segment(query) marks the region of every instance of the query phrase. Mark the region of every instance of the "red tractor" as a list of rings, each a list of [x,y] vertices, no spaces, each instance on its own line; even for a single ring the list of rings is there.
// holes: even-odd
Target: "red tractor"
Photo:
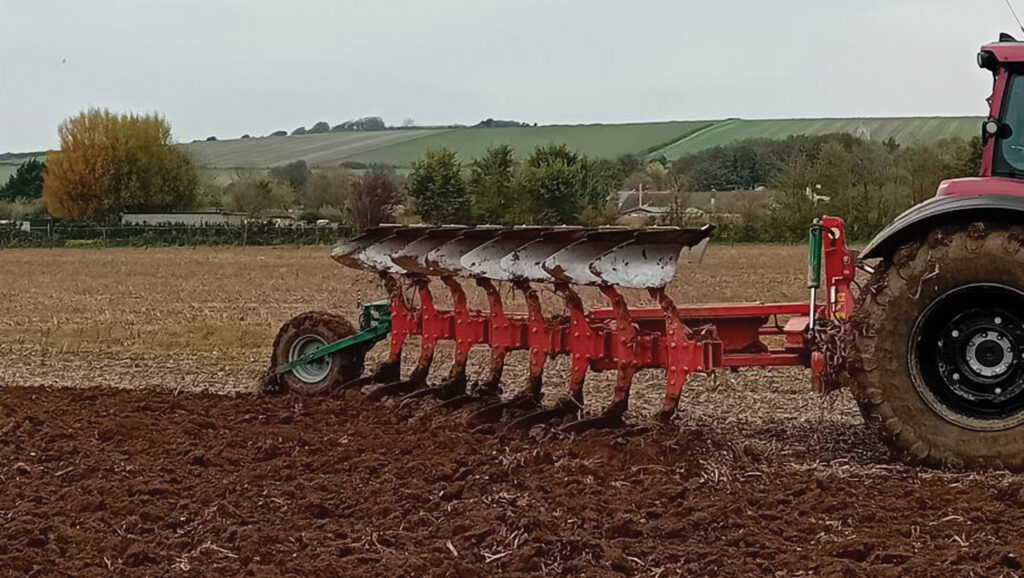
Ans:
[[[1005,36],[979,53],[978,64],[995,75],[990,115],[983,125],[983,165],[979,177],[942,182],[936,197],[905,212],[875,238],[859,256],[860,267],[871,275],[857,295],[852,289],[858,258],[846,248],[843,221],[826,215],[811,227],[809,302],[772,304],[676,305],[665,289],[681,255],[698,260],[714,229],[528,227],[382,226],[340,244],[332,256],[345,265],[379,274],[389,300],[364,306],[359,331],[333,313],[315,312],[296,317],[282,328],[273,346],[271,386],[305,393],[361,386],[371,397],[436,398],[446,408],[470,407],[470,423],[502,421],[513,427],[552,423],[569,432],[622,426],[634,373],[648,367],[666,371],[665,399],[657,418],[666,423],[676,411],[685,382],[692,373],[747,367],[802,366],[810,368],[817,391],[849,385],[865,418],[897,455],[911,462],[941,467],[993,467],[1024,471],[1024,44]],[[583,413],[583,382],[589,370],[617,372],[612,404],[596,416]],[[541,388],[545,361],[559,355],[568,355],[573,364],[565,395],[554,404],[542,405]],[[501,388],[505,356],[516,349],[530,353],[525,386],[503,396]],[[446,380],[430,386],[427,376],[438,342],[454,342],[454,363]],[[490,371],[471,387],[466,368],[470,350],[479,344],[490,349]],[[369,376],[361,377],[365,352],[382,339],[390,343],[390,358]],[[564,303],[564,313],[545,313],[535,284],[551,284]],[[413,335],[421,340],[416,367],[403,378],[400,361],[406,342]],[[471,278],[487,297],[487,310],[470,309],[460,278]],[[525,303],[525,312],[506,311],[499,283],[509,283]],[[595,287],[609,305],[587,311],[576,287]],[[645,290],[657,305],[631,308],[620,288]],[[431,280],[439,281],[450,295],[451,308],[435,307]]]
[[[1024,45],[1005,35],[996,43],[984,46],[978,56],[978,66],[993,72],[994,84],[988,119],[983,123],[983,160],[979,177],[944,181],[935,197],[904,212],[866,247],[859,258],[881,260],[859,298],[855,342],[860,361],[854,366],[855,394],[867,422],[877,427],[892,448],[906,458],[938,466],[998,466],[1024,471],[1024,251],[1024,54]]]

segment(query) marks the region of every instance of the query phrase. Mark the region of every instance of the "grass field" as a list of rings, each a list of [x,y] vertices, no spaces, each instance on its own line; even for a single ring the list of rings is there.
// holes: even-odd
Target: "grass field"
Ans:
[[[389,148],[407,141],[412,141],[447,131],[430,130],[404,130],[364,133],[340,133],[208,142],[204,141],[183,145],[192,155],[200,166],[208,168],[239,168],[248,167],[261,168],[274,166],[297,160],[304,160],[311,166],[334,166],[381,148]]]
[[[742,120],[736,119],[720,122],[653,153],[652,157],[664,155],[669,161],[706,149],[752,138],[782,139],[794,135],[818,135],[832,133],[847,133],[877,141],[884,141],[891,137],[901,144],[933,141],[949,137],[969,138],[979,132],[982,119],[973,117],[921,117],[915,118],[814,119],[764,120]]]
[[[592,156],[613,158],[626,153],[642,154],[678,140],[709,126],[711,122],[698,121],[639,124],[520,127],[501,128],[423,129],[365,133],[353,133],[192,143],[185,145],[201,167],[221,169],[244,167],[267,167],[302,159],[314,167],[333,166],[344,162],[385,163],[398,167],[407,167],[423,156],[426,151],[443,147],[453,150],[465,161],[483,154],[489,146],[501,144],[511,144],[519,156],[525,156],[538,145],[565,143],[572,148]]]
[[[613,158],[628,153],[644,154],[685,137],[714,124],[706,121],[680,122],[603,125],[583,125],[466,129],[458,129],[403,143],[358,154],[351,159],[362,162],[383,162],[397,166],[408,166],[423,156],[427,150],[444,147],[455,151],[464,162],[483,154],[489,146],[504,144],[511,145],[521,159],[538,146],[552,144],[566,144],[570,148],[595,157]]]
[[[417,129],[371,133],[330,134],[193,143],[185,145],[202,168],[221,171],[243,167],[264,168],[302,159],[314,167],[336,166],[344,162],[383,163],[406,169],[429,150],[444,147],[455,151],[465,163],[480,155],[491,145],[509,144],[521,158],[538,145],[563,143],[590,156],[610,158],[629,153],[655,158],[663,156],[671,160],[712,147],[752,138],[780,139],[793,135],[844,132],[876,140],[894,138],[902,144],[931,141],[946,137],[971,137],[977,132],[980,119],[971,117],[817,119],[694,121],[623,124],[555,125],[532,127],[435,129]]]
[[[499,128],[416,129],[363,133],[344,133],[230,140],[182,144],[201,168],[219,183],[225,184],[239,168],[263,169],[303,159],[313,168],[337,166],[345,162],[384,163],[406,170],[427,151],[443,147],[454,150],[465,163],[484,153],[489,146],[509,144],[521,158],[538,145],[562,144],[593,157],[613,158],[628,153],[671,160],[709,148],[752,138],[779,139],[798,134],[814,135],[843,132],[881,141],[891,137],[901,144],[928,142],[947,137],[969,138],[978,133],[980,117],[908,117],[900,118],[802,119],[697,121],[620,124],[559,125]],[[15,170],[17,162],[0,162],[0,183]]]
[[[33,156],[31,154],[20,158],[6,159],[0,162],[0,186],[2,186],[6,183],[10,176],[14,174],[19,166],[23,163],[33,158],[40,161],[45,161],[45,154]]]

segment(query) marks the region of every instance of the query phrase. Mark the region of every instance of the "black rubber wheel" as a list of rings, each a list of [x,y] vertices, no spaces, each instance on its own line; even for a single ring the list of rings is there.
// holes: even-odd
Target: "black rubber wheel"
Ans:
[[[271,358],[271,371],[325,345],[355,334],[356,330],[350,322],[341,316],[326,312],[313,311],[301,314],[290,320],[279,331],[274,342]],[[268,390],[281,392],[288,391],[305,394],[321,393],[333,386],[359,377],[363,370],[366,348],[354,347],[334,353],[290,372],[275,376],[268,382]]]
[[[953,468],[992,468],[1024,471],[1024,250],[1024,229],[991,228],[977,222],[971,226],[933,231],[928,238],[904,247],[880,264],[861,294],[853,322],[857,357],[852,373],[854,394],[864,417],[896,455],[910,463]]]

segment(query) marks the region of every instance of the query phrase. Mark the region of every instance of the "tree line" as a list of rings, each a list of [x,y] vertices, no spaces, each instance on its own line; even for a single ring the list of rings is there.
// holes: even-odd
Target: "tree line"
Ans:
[[[284,130],[277,130],[270,133],[266,137],[299,136],[317,134],[363,132],[370,132],[417,128],[415,120],[411,118],[404,119],[400,126],[390,126],[380,116],[368,116],[349,120],[332,126],[328,121],[318,121],[308,128],[304,125],[290,131]],[[519,121],[488,118],[472,126],[475,128],[516,128],[529,127],[538,125]],[[448,125],[437,125],[421,128],[465,128],[465,125],[455,124]],[[202,140],[212,142],[219,141],[215,135]],[[244,134],[240,138],[244,140],[252,138],[251,134]]]
[[[749,140],[725,147],[716,147],[680,159],[671,165],[667,177],[673,190],[680,191],[685,203],[686,191],[767,189],[771,194],[731,208],[739,218],[731,221],[723,233],[745,241],[787,241],[801,239],[808,224],[814,217],[827,213],[844,217],[850,237],[859,240],[870,238],[904,210],[934,195],[938,184],[945,179],[978,175],[981,161],[981,137],[968,140],[952,138],[904,146],[891,139],[881,142],[863,139],[847,134],[831,134],[819,136],[795,136],[780,140]]]
[[[614,218],[608,201],[629,173],[636,169],[637,159],[625,157],[619,160],[592,159],[563,145],[548,145],[536,147],[526,159],[519,160],[510,146],[498,144],[465,166],[453,151],[442,149],[429,151],[413,165],[406,187],[415,212],[428,223],[478,224],[482,223],[555,225],[562,224],[597,224]]]
[[[933,195],[939,180],[978,174],[981,140],[947,139],[903,147],[891,139],[881,143],[845,134],[750,140],[710,149],[669,162],[630,154],[613,159],[593,158],[562,145],[542,145],[521,157],[508,145],[493,146],[474,159],[460,159],[453,150],[430,150],[404,175],[385,165],[312,169],[302,160],[265,170],[241,170],[225,187],[203,179],[184,149],[173,145],[169,123],[158,115],[124,115],[93,108],[60,124],[60,150],[50,153],[45,163],[33,158],[22,164],[0,189],[0,218],[19,218],[36,210],[67,221],[111,222],[122,212],[161,212],[217,207],[258,217],[288,211],[302,219],[341,221],[358,231],[391,220],[470,224],[596,225],[613,223],[619,216],[613,196],[618,190],[665,190],[673,198],[660,223],[678,225],[698,224],[690,220],[714,220],[721,226],[718,236],[743,241],[788,241],[802,239],[813,217],[829,212],[845,218],[852,239],[867,239],[904,209]],[[700,215],[688,210],[692,191],[760,190],[729,206],[718,205],[718,215]]]
[[[219,194],[214,186],[214,197],[209,203],[258,218],[274,212],[283,213],[300,208],[299,219],[310,221],[325,219],[344,222],[361,231],[394,218],[394,211],[402,202],[402,193],[400,180],[392,168],[385,165],[374,165],[359,173],[344,167],[331,167],[313,172],[303,159],[271,169],[264,173],[253,171],[239,171],[233,180]]]

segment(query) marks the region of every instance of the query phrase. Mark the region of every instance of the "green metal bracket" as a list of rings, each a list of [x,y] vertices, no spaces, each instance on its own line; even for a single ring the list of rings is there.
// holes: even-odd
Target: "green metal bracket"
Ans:
[[[311,362],[348,348],[359,346],[370,347],[380,341],[386,339],[391,330],[390,311],[387,301],[364,304],[360,317],[360,332],[322,347],[299,358],[288,364],[279,366],[276,370],[277,374],[287,373]]]
[[[820,220],[816,219],[810,229],[809,252],[808,288],[813,289],[819,289],[821,286],[821,272],[823,249],[823,233],[824,229],[820,224]]]

